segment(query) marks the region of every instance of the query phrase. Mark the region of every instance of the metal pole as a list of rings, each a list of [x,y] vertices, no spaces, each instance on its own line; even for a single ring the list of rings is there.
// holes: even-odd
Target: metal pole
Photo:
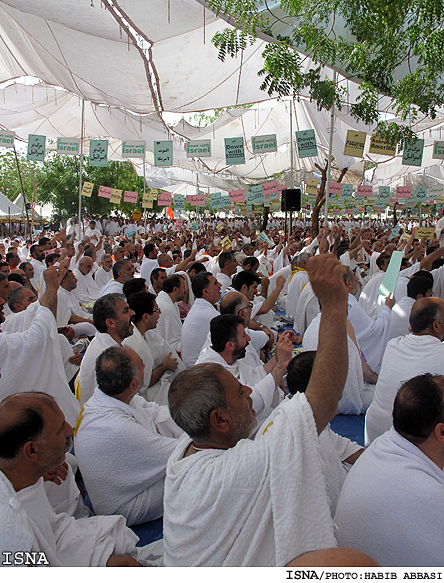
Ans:
[[[83,151],[84,129],[84,99],[82,99],[81,121],[80,144],[80,155],[79,186],[79,204],[78,209],[79,231],[79,241],[83,232],[82,211],[82,206],[81,193],[82,189],[83,157]]]
[[[28,209],[26,205],[26,199],[23,181],[22,177],[18,158],[16,150],[14,144],[14,148],[13,146],[17,167],[20,181],[22,193],[23,200],[23,204],[26,211],[26,213],[28,228],[31,237],[32,233],[30,227],[29,220]],[[25,229],[25,236],[26,234],[26,227]]]
[[[329,148],[328,157],[327,172],[327,176],[325,206],[325,222],[328,223],[329,199],[329,191],[331,179],[331,170],[332,156],[333,140],[334,126],[335,106],[334,101],[330,113],[330,125]],[[336,85],[337,76],[337,72],[333,70],[333,81]]]
[[[293,189],[294,187],[294,153],[293,130],[293,110],[294,102],[292,97],[290,104],[290,149],[291,161],[290,184],[290,188]],[[292,213],[291,211],[289,217],[289,223],[288,234],[289,238],[292,234]],[[286,237],[286,232],[285,235]]]
[[[143,165],[143,193],[142,197],[146,192],[146,175],[145,171],[146,159],[146,143],[144,148]],[[144,213],[144,222],[145,236],[146,234],[147,215],[148,213],[146,208],[145,208],[143,209]]]

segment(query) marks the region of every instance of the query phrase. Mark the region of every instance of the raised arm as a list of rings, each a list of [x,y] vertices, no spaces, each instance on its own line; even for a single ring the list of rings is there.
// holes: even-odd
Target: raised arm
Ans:
[[[317,353],[309,383],[306,392],[306,396],[312,408],[318,432],[322,431],[335,415],[338,402],[341,398],[348,371],[347,328],[347,300],[348,296],[343,277],[345,269],[338,260],[329,253],[310,258],[308,265],[310,282],[322,308],[319,336],[319,341]]]
[[[60,262],[59,266],[54,266],[50,267],[43,272],[46,288],[39,301],[40,305],[51,310],[55,318],[57,318],[57,294],[60,282],[66,274],[69,266],[69,259],[67,258]]]

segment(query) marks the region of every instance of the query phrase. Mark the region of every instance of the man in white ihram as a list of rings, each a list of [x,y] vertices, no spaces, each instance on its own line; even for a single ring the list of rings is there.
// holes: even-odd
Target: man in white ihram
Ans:
[[[218,316],[211,321],[210,326],[211,345],[206,347],[201,353],[196,364],[207,363],[218,363],[228,370],[242,383],[252,388],[252,393],[251,397],[259,426],[284,397],[279,388],[279,384],[287,370],[287,366],[292,357],[292,344],[288,337],[289,331],[285,332],[279,336],[275,355],[265,364],[261,366],[251,366],[245,362],[246,349],[251,339],[247,333],[242,316],[226,314]]]
[[[137,393],[144,383],[144,364],[133,348],[114,346],[105,350],[96,361],[97,388],[85,406],[75,439],[76,455],[95,513],[109,515],[122,514],[126,519],[128,525],[140,524],[163,517],[163,494],[167,460],[183,433],[172,420],[167,407],[148,402]]]
[[[108,347],[121,345],[123,340],[133,333],[133,325],[130,318],[135,314],[129,307],[124,295],[118,294],[107,294],[95,302],[93,313],[93,319],[97,332],[94,338],[88,347],[83,358],[79,373],[77,387],[77,392],[76,396],[81,403],[85,403],[93,394],[96,386],[95,365],[97,357]]]
[[[413,305],[410,317],[410,323],[411,333],[391,340],[387,346],[376,386],[374,398],[367,411],[365,422],[365,442],[367,446],[379,436],[391,428],[393,404],[397,392],[402,382],[422,373],[444,374],[444,301],[435,297],[419,298]]]
[[[251,389],[243,385],[230,373],[219,364],[201,364],[180,373],[170,386],[169,401],[170,413],[175,421],[189,436],[180,441],[168,462],[164,503],[164,562],[169,566],[283,566],[304,552],[336,546],[325,485],[317,436],[334,416],[346,377],[347,365],[346,320],[347,314],[347,292],[342,278],[344,267],[331,255],[320,255],[311,259],[309,265],[311,283],[323,306],[319,349],[307,392],[281,404],[266,421],[254,440],[246,439],[256,422],[251,400]]]
[[[393,408],[393,427],[373,442],[355,463],[345,481],[339,498],[335,520],[338,527],[338,542],[359,549],[365,549],[381,566],[406,567],[440,567],[443,563],[442,529],[444,514],[444,377],[426,374],[410,378],[398,391]]]
[[[50,504],[44,488],[44,480],[49,472],[63,464],[66,452],[71,449],[73,432],[53,398],[46,394],[33,392],[13,395],[0,402],[0,521],[2,525],[0,532],[0,555],[4,563],[7,556],[13,564],[15,552],[37,553],[41,565],[65,567],[84,566],[142,566],[139,562],[142,557],[148,559],[148,551],[160,548],[159,542],[137,549],[135,545],[138,539],[134,533],[126,527],[125,520],[122,516],[97,516],[77,519],[63,512],[56,512]]]

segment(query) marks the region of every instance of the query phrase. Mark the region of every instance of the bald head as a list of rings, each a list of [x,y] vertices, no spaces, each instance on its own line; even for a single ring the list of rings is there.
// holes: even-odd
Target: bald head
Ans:
[[[165,267],[171,267],[175,264],[174,263],[171,257],[166,253],[162,253],[158,255],[157,259],[160,266]]]
[[[13,460],[18,456],[25,443],[29,441],[38,441],[41,437],[44,426],[44,421],[45,411],[49,408],[55,411],[58,407],[54,399],[50,396],[44,393],[34,392],[26,392],[12,395],[3,400],[0,404],[0,462],[4,460]]]
[[[444,301],[436,297],[425,297],[417,300],[413,305],[410,316],[410,327],[413,334],[420,335],[432,335],[444,341]]]
[[[250,302],[245,295],[236,291],[229,292],[221,299],[220,306],[220,311],[221,315],[239,315],[243,320],[245,326],[248,326],[251,316]]]

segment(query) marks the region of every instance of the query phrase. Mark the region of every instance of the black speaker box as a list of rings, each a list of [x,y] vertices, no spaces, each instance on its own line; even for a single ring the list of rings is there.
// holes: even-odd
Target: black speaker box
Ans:
[[[301,211],[301,189],[297,188],[298,189],[286,189],[282,191],[281,208],[282,212],[291,211]]]

